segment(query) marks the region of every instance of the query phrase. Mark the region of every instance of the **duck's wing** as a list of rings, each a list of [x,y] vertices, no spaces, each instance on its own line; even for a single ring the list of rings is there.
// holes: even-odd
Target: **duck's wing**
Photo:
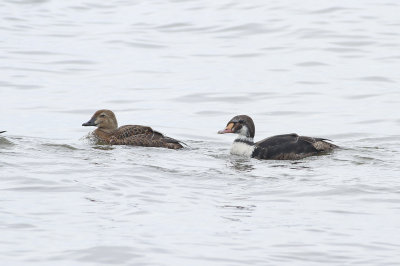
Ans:
[[[291,133],[291,134],[278,135],[270,137],[267,138],[255,143],[257,147],[258,146],[261,147],[266,148],[274,146],[279,145],[290,143],[295,143],[299,140],[299,136],[295,133]]]
[[[267,138],[256,143],[255,144],[256,148],[254,152],[254,157],[262,159],[298,159],[317,154],[317,153],[325,151],[329,151],[338,146],[325,141],[327,139],[320,138],[316,138],[304,136],[300,136],[294,133],[291,134],[279,135]]]
[[[135,146],[158,147],[162,147],[174,149],[178,149],[183,147],[178,140],[171,138],[165,136],[161,133],[152,129],[151,127],[135,125],[127,125],[119,128],[113,135],[110,140],[110,144],[117,145],[131,145]]]
[[[137,136],[147,136],[154,135],[158,137],[162,136],[162,134],[153,130],[151,127],[138,125],[126,125],[118,128],[113,134],[113,139],[115,139],[115,141],[121,140],[132,137]]]

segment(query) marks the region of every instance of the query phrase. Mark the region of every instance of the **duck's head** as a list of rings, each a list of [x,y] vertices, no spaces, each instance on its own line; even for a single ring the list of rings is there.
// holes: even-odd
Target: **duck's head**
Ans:
[[[226,128],[217,132],[220,134],[233,133],[238,134],[247,138],[254,138],[255,132],[255,128],[253,120],[248,116],[246,115],[240,115],[233,117],[227,124]]]
[[[91,119],[87,122],[82,124],[82,126],[95,126],[107,132],[111,132],[117,129],[118,128],[118,124],[115,115],[112,111],[103,109],[104,110],[99,110],[95,112]]]

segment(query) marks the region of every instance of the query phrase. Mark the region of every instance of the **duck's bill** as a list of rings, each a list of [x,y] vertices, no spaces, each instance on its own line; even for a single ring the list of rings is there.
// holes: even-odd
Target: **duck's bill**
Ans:
[[[230,129],[222,129],[224,130],[219,130],[218,133],[219,134],[233,133],[234,132]]]
[[[87,122],[82,124],[82,126],[96,126],[95,119],[92,119]]]
[[[234,133],[232,129],[234,125],[234,123],[229,123],[225,129],[218,131],[218,135],[219,134]]]

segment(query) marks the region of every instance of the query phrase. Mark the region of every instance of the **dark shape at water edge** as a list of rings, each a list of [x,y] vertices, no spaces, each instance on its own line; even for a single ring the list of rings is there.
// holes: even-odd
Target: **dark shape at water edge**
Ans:
[[[15,145],[14,143],[9,140],[3,135],[1,136],[0,137],[0,150],[4,148],[7,148]],[[0,131],[0,134],[5,132],[7,131]]]

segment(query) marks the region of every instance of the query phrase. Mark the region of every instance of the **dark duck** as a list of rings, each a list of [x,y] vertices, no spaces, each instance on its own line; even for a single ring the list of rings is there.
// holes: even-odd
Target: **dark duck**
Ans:
[[[294,133],[269,137],[258,142],[254,142],[255,128],[253,120],[248,115],[239,115],[232,118],[228,123],[225,129],[219,131],[218,134],[234,133],[239,135],[234,142],[231,149],[231,154],[246,156],[259,159],[284,160],[290,160],[301,159],[306,157],[328,152],[338,147],[326,141],[328,139],[303,136],[300,136]]]
[[[178,149],[183,148],[180,141],[167,137],[147,126],[135,125],[127,125],[119,127],[115,115],[112,111],[103,109],[95,112],[91,119],[87,122],[82,124],[82,126],[94,126],[98,128],[93,133],[96,139],[101,143],[113,145],[126,145],[152,147],[160,147],[172,149]]]

